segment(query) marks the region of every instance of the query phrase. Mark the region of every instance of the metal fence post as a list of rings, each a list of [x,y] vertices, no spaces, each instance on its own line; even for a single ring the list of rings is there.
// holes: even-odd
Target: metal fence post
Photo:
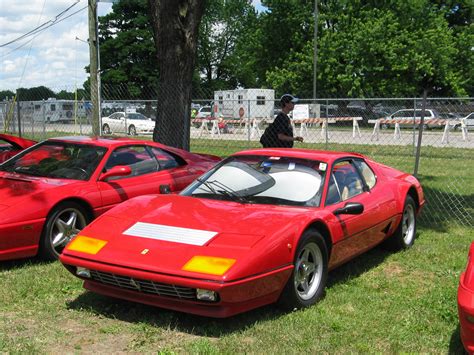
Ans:
[[[16,94],[17,96],[17,112],[18,128],[18,132],[20,138],[22,135],[21,131],[21,127],[20,106],[19,96],[18,89]]]
[[[414,109],[413,124],[413,155],[416,155],[416,123],[415,125],[416,117],[416,98],[414,98],[413,109]]]
[[[43,100],[42,104],[42,108],[43,118],[42,122],[43,132],[43,139],[47,138],[46,137],[46,108],[44,100]]]
[[[422,136],[424,121],[425,111],[426,107],[427,91],[428,90],[424,89],[423,94],[422,105],[422,109],[420,121],[418,128],[419,135],[418,136],[418,143],[415,160],[415,166],[413,175],[418,178],[418,172],[420,156],[421,152]]]
[[[250,148],[251,134],[251,114],[250,110],[251,106],[250,99],[248,99],[248,108],[247,113],[248,111],[247,124],[247,136],[248,140],[247,142],[247,146],[248,150]]]
[[[325,123],[326,127],[325,132],[325,142],[326,148],[324,149],[328,150],[328,136],[329,122],[328,114],[329,116],[328,109],[329,102],[330,101],[326,100],[326,112]]]

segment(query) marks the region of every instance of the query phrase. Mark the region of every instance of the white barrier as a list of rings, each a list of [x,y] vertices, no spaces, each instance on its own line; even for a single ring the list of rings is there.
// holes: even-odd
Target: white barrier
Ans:
[[[380,118],[382,119],[371,120],[367,121],[370,123],[374,123],[374,128],[371,136],[371,140],[379,140],[379,135],[381,124],[386,124],[395,125],[393,139],[397,140],[401,140],[401,133],[400,126],[403,125],[411,125],[409,126],[418,125],[421,123],[421,119],[390,119]],[[435,125],[440,127],[444,127],[443,135],[441,139],[441,143],[449,143],[449,131],[451,130],[451,126],[455,127],[459,122],[459,120],[449,119],[428,119],[423,121],[424,125]],[[462,118],[461,121],[461,125],[463,140],[467,140],[467,129],[462,129]]]

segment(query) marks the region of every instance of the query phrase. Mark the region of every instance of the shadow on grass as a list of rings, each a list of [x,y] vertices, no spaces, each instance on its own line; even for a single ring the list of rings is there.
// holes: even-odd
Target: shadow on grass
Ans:
[[[195,335],[210,337],[219,337],[228,334],[241,331],[254,326],[257,323],[271,321],[287,314],[275,305],[269,305],[225,319],[217,319],[192,315],[127,301],[108,297],[92,293],[87,291],[67,304],[68,308],[79,311],[84,311],[114,319],[134,323],[143,323],[162,328],[168,328]],[[377,247],[332,271],[329,275],[327,288],[330,288],[337,284],[356,278],[383,262],[391,253]]]
[[[277,318],[284,314],[277,307],[270,305],[245,313],[228,318],[221,319],[198,316],[127,301],[104,296],[87,291],[82,294],[74,300],[68,303],[68,308],[73,310],[84,311],[114,319],[136,324],[143,323],[156,327],[174,330],[194,335],[217,338],[229,334],[251,327],[256,323],[263,322]]]
[[[449,354],[467,354],[467,353],[464,349],[460,336],[460,329],[459,322],[454,332],[452,333],[449,346]]]
[[[3,272],[18,269],[24,268],[29,266],[33,266],[53,263],[50,261],[45,261],[41,259],[38,257],[30,257],[32,258],[28,258],[15,260],[0,261],[0,273]]]
[[[461,194],[454,182],[450,185],[446,185],[446,190],[442,190],[425,185],[423,186],[426,202],[425,206],[419,218],[419,224],[425,228],[440,232],[446,232],[451,225],[474,226],[474,194]],[[437,180],[434,177],[424,176],[421,181]]]

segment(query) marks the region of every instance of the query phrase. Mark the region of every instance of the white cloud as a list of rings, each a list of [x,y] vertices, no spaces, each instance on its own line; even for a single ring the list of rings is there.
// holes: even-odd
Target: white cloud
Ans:
[[[0,90],[14,90],[20,87],[33,87],[42,85],[47,86],[54,90],[71,89],[77,82],[80,86],[86,80],[88,75],[83,68],[89,64],[89,49],[87,44],[76,40],[76,36],[85,41],[88,37],[87,0],[19,0],[15,1],[5,0],[0,0],[0,45],[16,39],[48,21],[53,21],[56,16],[72,5],[76,4],[68,11],[66,16],[78,11],[78,13],[50,27],[34,38],[30,37],[5,46],[0,47]],[[98,3],[99,15],[103,15],[111,10],[111,3]]]

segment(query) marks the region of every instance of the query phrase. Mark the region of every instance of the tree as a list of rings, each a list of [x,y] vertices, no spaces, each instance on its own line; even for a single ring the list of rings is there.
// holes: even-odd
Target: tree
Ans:
[[[205,6],[205,0],[148,0],[158,63],[159,77],[157,85],[158,90],[157,116],[155,129],[153,135],[153,140],[164,144],[189,150],[190,132],[191,95],[192,89],[191,84],[195,67],[198,29]]]
[[[446,8],[440,9],[427,0],[395,1],[385,2],[365,0],[367,1],[322,1],[318,45],[319,50],[318,71],[318,97],[337,97],[412,96],[419,95],[426,89],[437,95],[465,95],[467,86],[459,72],[454,61],[458,54],[456,39],[446,19]],[[290,50],[288,55],[274,67],[267,70],[266,74],[268,83],[280,92],[288,88],[301,95],[310,96],[312,79],[312,56],[313,47],[311,38],[298,50]],[[296,20],[294,25],[304,32],[309,21],[300,19],[300,25]],[[281,5],[279,1],[274,0],[272,6]],[[269,12],[268,17],[274,16]]]
[[[249,40],[249,28],[255,28],[257,16],[255,9],[248,0],[235,0],[231,1],[221,0],[209,0],[207,4],[202,20],[199,31],[197,71],[198,70],[199,85],[208,95],[216,90],[231,89],[243,84],[245,86],[244,82],[249,75],[244,68],[242,60],[242,51],[238,50],[241,43]]]
[[[15,95],[15,93],[10,90],[3,90],[1,91],[0,92],[0,99],[1,101],[9,99],[12,99]]]
[[[49,98],[53,98],[55,97],[55,93],[50,89],[44,86],[37,86],[39,87],[25,88],[19,88],[17,91],[20,100],[25,101],[46,100]]]
[[[101,17],[99,22],[100,36],[101,76],[103,96],[107,99],[150,99],[156,96],[157,66],[153,36],[153,32],[150,26],[150,22],[146,0],[122,0],[113,4],[113,12]]]

